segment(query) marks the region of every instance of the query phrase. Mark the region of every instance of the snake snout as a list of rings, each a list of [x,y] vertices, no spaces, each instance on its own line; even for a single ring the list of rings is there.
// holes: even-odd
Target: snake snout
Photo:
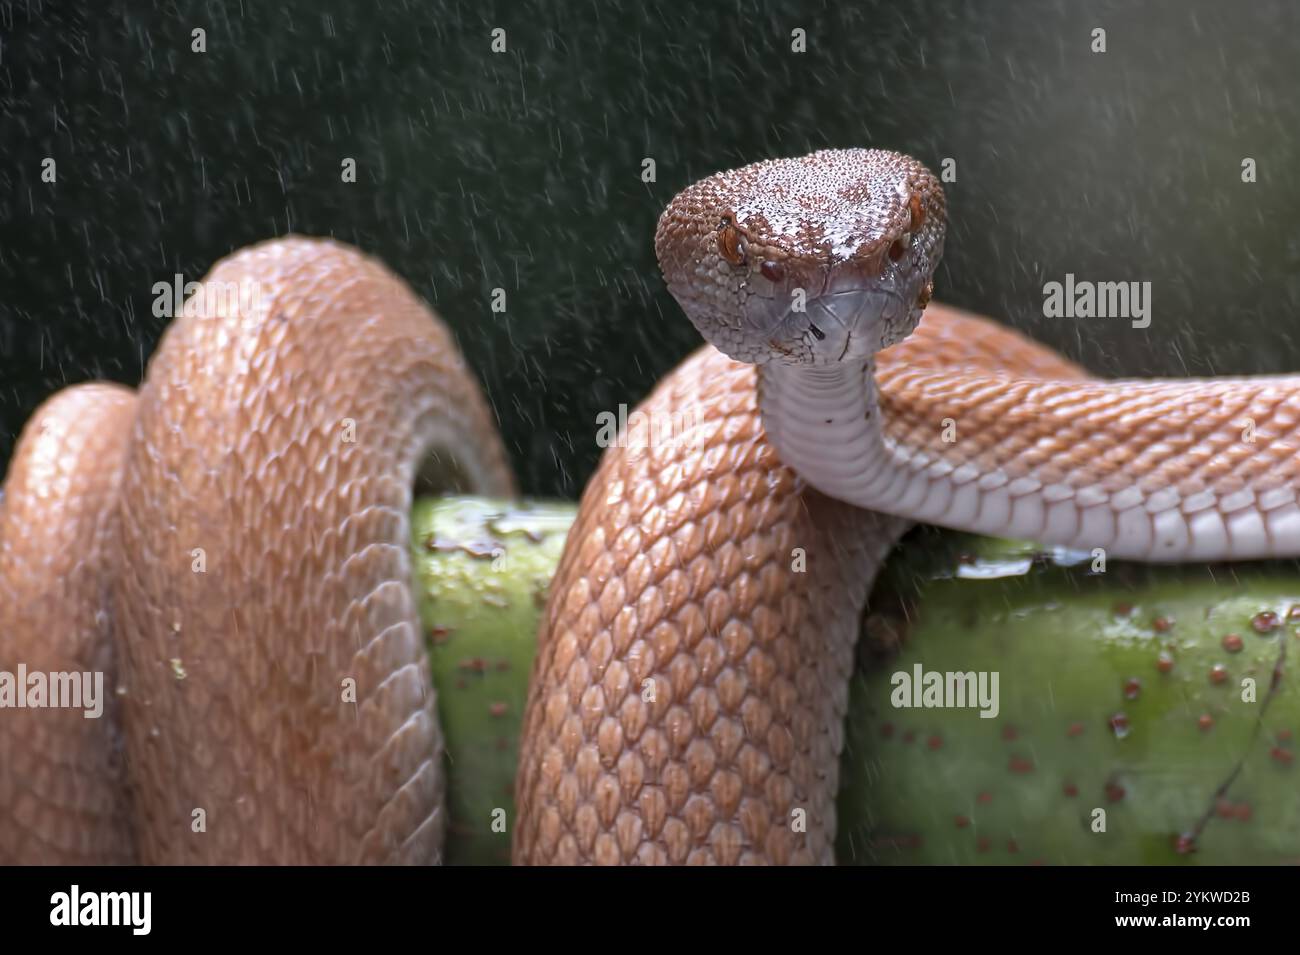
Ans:
[[[866,359],[882,348],[888,330],[896,326],[906,311],[903,301],[894,290],[881,287],[860,287],[833,290],[817,298],[808,310],[807,323],[814,340],[812,348],[812,364],[826,364]]]
[[[851,360],[862,360],[877,352],[907,318],[904,300],[891,289],[875,286],[829,290],[800,301],[798,297],[779,310],[762,317],[751,312],[749,317],[754,328],[760,331],[772,353],[769,360],[792,365],[826,365]]]

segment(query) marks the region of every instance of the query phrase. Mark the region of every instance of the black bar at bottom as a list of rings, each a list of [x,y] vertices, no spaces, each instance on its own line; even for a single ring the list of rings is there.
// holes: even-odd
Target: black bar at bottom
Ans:
[[[864,947],[904,930],[929,943],[946,937],[1059,941],[1096,937],[1183,938],[1190,932],[1226,942],[1281,932],[1295,923],[1296,878],[1291,871],[1250,868],[952,868],[777,870],[636,870],[201,868],[80,869],[51,867],[0,870],[0,920],[7,943],[31,936],[86,942],[277,942],[337,946],[414,938],[422,944],[477,942],[493,949],[516,930],[528,944],[564,948],[717,939],[729,945],[753,935],[769,948],[839,948],[841,932]]]

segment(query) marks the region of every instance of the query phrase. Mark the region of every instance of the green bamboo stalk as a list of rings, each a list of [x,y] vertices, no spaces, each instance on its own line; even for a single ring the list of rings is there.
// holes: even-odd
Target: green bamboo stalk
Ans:
[[[1300,724],[1300,690],[1293,675],[1300,656],[1300,575],[1294,562],[1162,567],[1100,562],[1094,555],[1046,557],[1025,544],[962,536],[921,528],[896,549],[871,597],[852,687],[838,813],[840,862],[862,864],[961,863],[1223,864],[1300,862],[1300,768],[1293,765]],[[509,858],[513,775],[537,625],[575,507],[565,502],[522,507],[468,497],[417,502],[412,525],[416,576],[450,762],[448,862],[499,865]],[[913,677],[930,673],[984,675],[986,691],[997,672],[997,716],[982,719],[979,705],[900,707],[895,702],[919,702],[896,674]],[[505,831],[491,825],[498,809]]]
[[[1093,555],[1058,562],[1038,556],[1026,545],[923,531],[896,551],[873,597],[851,692],[842,775],[838,856],[845,863],[1267,864],[1300,862],[1300,786],[1294,759],[1300,702],[1295,667],[1300,658],[1300,577],[1293,562],[1181,566],[1105,565]],[[998,716],[982,719],[978,707],[900,707],[920,665],[924,673],[1000,673]]]
[[[428,639],[432,672],[449,760],[447,863],[452,864],[508,864],[514,819],[513,786],[521,721],[540,614],[576,508],[563,502],[525,505],[467,497],[417,500],[412,514],[412,550],[420,616]]]

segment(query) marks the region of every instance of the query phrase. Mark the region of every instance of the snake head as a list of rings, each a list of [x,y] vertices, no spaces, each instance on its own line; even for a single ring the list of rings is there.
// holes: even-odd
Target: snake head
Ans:
[[[941,253],[946,221],[944,196],[937,178],[916,159],[884,150],[823,150],[801,158],[765,161],[713,175],[694,184],[675,197],[659,219],[655,242],[658,259],[670,291],[704,337],[731,358],[751,363],[823,364],[863,359],[907,336],[919,321]]]

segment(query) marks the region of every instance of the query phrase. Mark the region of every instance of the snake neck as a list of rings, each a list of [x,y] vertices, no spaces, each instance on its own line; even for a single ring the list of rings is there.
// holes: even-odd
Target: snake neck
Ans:
[[[818,491],[861,507],[915,518],[889,491],[896,478],[906,472],[907,457],[893,441],[887,440],[882,429],[875,370],[875,358],[863,362],[809,367],[770,363],[759,366],[759,404],[767,436],[783,461]]]
[[[873,359],[850,366],[761,366],[758,399],[767,436],[782,459],[815,489],[856,506],[967,532],[1014,538],[1143,561],[1232,560],[1291,556],[1300,553],[1300,461],[1269,433],[1289,434],[1296,428],[1289,402],[1278,400],[1290,390],[1271,379],[1186,381],[1048,381],[920,370],[892,373],[882,408]],[[1243,444],[1240,417],[1249,411],[1262,436]]]

